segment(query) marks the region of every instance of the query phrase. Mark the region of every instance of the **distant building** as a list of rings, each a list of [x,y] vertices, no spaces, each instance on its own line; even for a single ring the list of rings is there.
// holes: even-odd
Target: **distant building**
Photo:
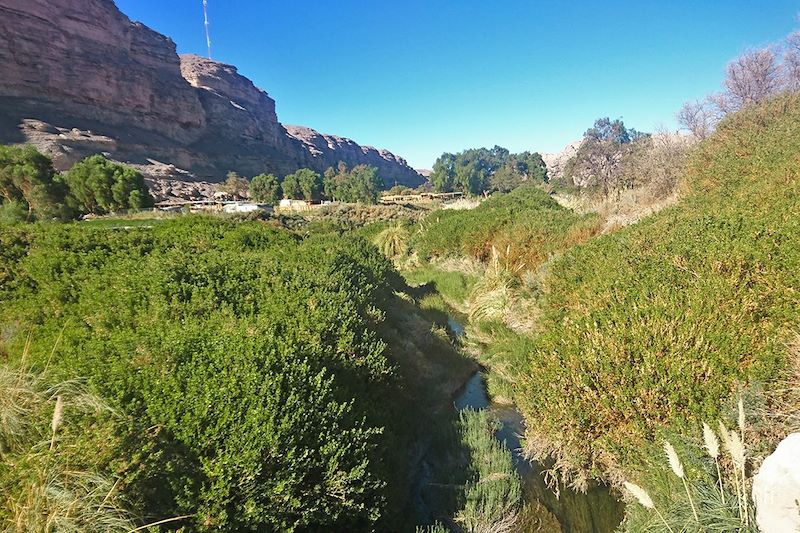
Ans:
[[[226,203],[223,208],[223,211],[227,213],[241,213],[264,212],[268,213],[273,211],[273,207],[269,205],[246,202],[234,202],[230,203]]]

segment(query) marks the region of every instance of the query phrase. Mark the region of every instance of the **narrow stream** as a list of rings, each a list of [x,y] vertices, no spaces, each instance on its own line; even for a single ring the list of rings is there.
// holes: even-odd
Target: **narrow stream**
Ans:
[[[605,533],[615,531],[624,516],[624,505],[616,499],[606,486],[597,486],[584,493],[576,492],[562,486],[558,495],[547,486],[542,475],[543,465],[528,461],[522,454],[522,444],[520,438],[525,432],[524,420],[520,413],[512,406],[493,403],[489,398],[484,375],[477,371],[468,381],[455,399],[455,407],[458,411],[468,408],[479,410],[489,409],[503,425],[495,437],[505,444],[512,454],[515,466],[523,484],[523,500],[526,505],[518,523],[518,531],[532,531],[574,533]],[[451,316],[447,323],[457,337],[464,337],[465,327]]]

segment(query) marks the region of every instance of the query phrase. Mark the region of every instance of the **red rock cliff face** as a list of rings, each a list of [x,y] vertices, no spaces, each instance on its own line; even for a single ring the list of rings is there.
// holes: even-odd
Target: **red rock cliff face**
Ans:
[[[20,106],[44,108],[50,106],[63,116],[73,115],[116,125],[140,127],[159,131],[163,135],[181,142],[190,142],[198,138],[205,125],[205,116],[198,97],[182,77],[174,43],[169,39],[125,17],[110,0],[0,0],[0,71],[0,95],[21,98]]]
[[[350,167],[363,164],[376,167],[380,175],[384,180],[384,184],[388,189],[396,184],[418,186],[423,180],[422,176],[408,165],[406,161],[386,150],[380,150],[370,146],[362,146],[349,139],[333,135],[322,134],[308,127],[286,125],[286,129],[291,136],[303,143],[306,150],[310,157],[306,165],[323,170],[329,167],[334,167],[341,161],[345,163]]]
[[[342,161],[351,166],[364,163],[378,167],[388,186],[396,182],[416,186],[423,178],[392,153],[361,146],[349,140],[295,127],[291,135],[278,121],[273,100],[234,67],[192,55],[178,56],[172,40],[122,15],[112,0],[0,0],[0,143],[31,142],[52,155],[58,168],[65,169],[82,157],[100,152],[121,161],[138,165],[146,172],[162,177],[165,170],[176,166],[175,176],[221,181],[230,169],[248,177],[265,171],[283,175],[305,166],[321,171]]]

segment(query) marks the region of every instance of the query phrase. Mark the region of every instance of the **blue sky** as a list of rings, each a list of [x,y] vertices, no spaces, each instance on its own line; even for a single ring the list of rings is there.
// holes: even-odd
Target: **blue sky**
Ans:
[[[748,47],[769,44],[799,27],[800,0],[730,0],[726,1],[652,0],[396,0],[392,1],[340,0],[209,0],[214,59],[233,64],[276,100],[279,120],[286,124],[300,124],[394,151],[418,168],[429,168],[441,152],[498,144],[513,150],[557,151],[576,138],[599,116],[622,117],[627,125],[647,131],[661,125],[674,126],[674,113],[684,100],[701,97],[719,87],[726,63]],[[115,0],[126,14],[173,38],[180,52],[206,53],[201,0]]]

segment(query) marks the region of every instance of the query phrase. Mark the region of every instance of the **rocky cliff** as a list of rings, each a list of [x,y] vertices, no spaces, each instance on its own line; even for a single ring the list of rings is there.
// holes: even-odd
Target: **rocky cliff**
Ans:
[[[309,155],[308,165],[321,169],[335,166],[341,161],[351,167],[364,164],[376,167],[383,178],[387,188],[397,184],[417,186],[423,181],[423,177],[415,170],[410,167],[404,159],[397,156],[386,150],[380,150],[370,146],[362,146],[349,139],[333,135],[322,134],[308,127],[287,125],[286,129],[290,136],[302,143],[304,149]]]
[[[576,155],[583,141],[581,140],[571,141],[561,152],[546,153],[542,153],[541,156],[547,168],[548,176],[551,181],[560,181],[564,176],[564,170],[568,161]]]
[[[416,186],[424,179],[390,152],[361,146],[350,140],[293,127],[291,135],[278,121],[273,100],[232,66],[190,55],[178,56],[172,40],[124,16],[111,0],[0,0],[0,143],[30,142],[52,155],[58,168],[66,168],[82,157],[99,152],[126,163],[135,164],[150,176],[219,181],[230,169],[248,176],[267,171],[282,175],[305,166],[321,171],[341,160],[350,165],[365,163],[378,167],[387,184],[401,183]]]

